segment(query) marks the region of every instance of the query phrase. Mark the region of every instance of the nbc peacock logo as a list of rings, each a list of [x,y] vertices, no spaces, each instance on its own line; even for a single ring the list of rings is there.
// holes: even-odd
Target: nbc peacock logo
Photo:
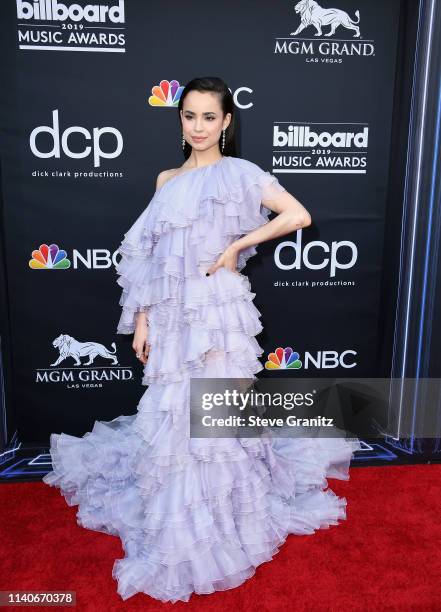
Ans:
[[[177,107],[179,102],[180,97],[184,87],[180,85],[177,80],[167,81],[169,80],[161,80],[160,84],[151,88],[152,95],[148,99],[149,105],[159,107]]]
[[[302,362],[299,358],[299,353],[295,351],[290,347],[279,347],[273,352],[269,353],[268,358],[265,364],[265,369],[272,370],[300,369],[302,366]]]
[[[29,262],[29,267],[32,269],[68,269],[71,265],[71,261],[67,258],[67,254],[65,250],[59,249],[58,245],[54,244],[49,245],[45,244],[41,244],[38,250],[32,251],[32,258]]]

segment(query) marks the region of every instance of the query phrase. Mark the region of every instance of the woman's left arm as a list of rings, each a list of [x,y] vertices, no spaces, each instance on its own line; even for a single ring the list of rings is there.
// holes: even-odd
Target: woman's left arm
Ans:
[[[218,268],[223,266],[233,271],[236,271],[238,253],[243,249],[287,234],[307,226],[311,225],[311,216],[303,205],[291,194],[287,190],[276,192],[272,190],[271,196],[261,200],[262,204],[277,214],[275,218],[238,239],[231,244],[227,248],[218,260],[209,269],[206,273],[211,274]]]
[[[233,243],[239,251],[247,247],[256,245],[262,242],[276,238],[310,225],[312,221],[310,215],[304,206],[291,194],[287,190],[276,193],[272,193],[270,198],[262,199],[262,205],[277,213],[276,217],[262,226],[242,237]]]

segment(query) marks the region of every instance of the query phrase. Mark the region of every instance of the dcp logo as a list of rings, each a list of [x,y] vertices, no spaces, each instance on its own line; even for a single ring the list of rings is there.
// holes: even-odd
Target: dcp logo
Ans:
[[[62,132],[60,137],[60,130],[58,112],[58,108],[52,111],[53,122],[52,126],[39,126],[33,129],[30,135],[30,147],[32,152],[36,157],[43,158],[49,158],[54,157],[59,159],[61,156],[61,151],[69,158],[80,159],[93,155],[94,167],[99,167],[102,158],[109,159],[113,159],[119,156],[123,148],[123,139],[121,133],[115,128],[109,126],[100,128],[94,127],[92,131],[80,126],[72,126],[67,128]],[[79,152],[74,152],[70,150],[68,143],[69,136],[75,132],[83,135],[86,141],[91,141],[91,145],[85,146],[83,150]],[[44,132],[48,133],[52,137],[53,143],[53,147],[50,151],[44,152],[40,151],[37,146],[37,136]],[[114,135],[115,147],[112,152],[104,152],[101,147],[101,138],[106,134]]]
[[[302,248],[302,229],[296,231],[296,241],[284,241],[279,244],[275,250],[274,259],[278,268],[283,270],[300,269],[303,263],[305,267],[313,270],[317,270],[329,267],[331,277],[336,276],[336,270],[348,269],[354,266],[357,259],[358,251],[355,243],[346,240],[338,241],[334,241],[329,245],[323,241],[311,241]],[[280,260],[281,250],[293,251],[293,261],[287,264],[283,264]],[[313,248],[324,254],[321,261],[314,263],[310,262],[309,253]],[[350,257],[348,261],[344,262],[340,251],[343,249],[349,249]]]

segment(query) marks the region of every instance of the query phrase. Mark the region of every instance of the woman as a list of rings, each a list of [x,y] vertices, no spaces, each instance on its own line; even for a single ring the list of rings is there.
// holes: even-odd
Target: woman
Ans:
[[[116,333],[134,334],[133,348],[144,367],[143,384],[149,385],[138,405],[136,415],[121,416],[109,422],[96,421],[92,431],[79,438],[62,433],[50,436],[53,470],[43,478],[46,483],[59,486],[69,505],[78,504],[77,523],[87,528],[120,536],[126,556],[115,561],[113,573],[123,600],[141,591],[163,601],[188,601],[192,593],[207,593],[236,587],[252,576],[258,565],[271,559],[290,533],[307,534],[345,518],[345,501],[327,488],[326,476],[347,479],[350,460],[359,443],[341,438],[328,439],[194,438],[189,437],[189,382],[192,377],[252,378],[263,368],[258,358],[263,352],[255,338],[262,328],[247,277],[239,273],[258,244],[292,232],[311,223],[309,212],[272,175],[251,162],[235,156],[233,97],[224,82],[217,78],[194,79],[184,88],[178,105],[183,134],[184,164],[179,168],[159,173],[153,199],[125,235],[119,249],[121,257],[118,267],[122,312]],[[271,210],[278,214],[272,221],[266,222]]]

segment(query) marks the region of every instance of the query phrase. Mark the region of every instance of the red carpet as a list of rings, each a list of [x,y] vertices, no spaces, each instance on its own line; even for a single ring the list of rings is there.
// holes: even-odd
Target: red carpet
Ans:
[[[0,590],[75,590],[77,595],[77,610],[95,611],[201,610],[205,612],[231,610],[280,612],[287,611],[428,611],[440,610],[441,542],[440,499],[441,465],[411,465],[383,467],[352,468],[350,482],[330,480],[329,484],[334,491],[348,500],[347,521],[307,536],[290,535],[273,560],[259,566],[254,576],[236,589],[201,596],[193,595],[188,603],[165,604],[141,594],[123,601],[116,592],[116,584],[111,575],[114,559],[123,556],[119,538],[84,529],[76,525],[76,507],[69,507],[57,490],[41,483],[7,484],[0,486],[1,556]],[[46,607],[37,609],[67,609]]]

